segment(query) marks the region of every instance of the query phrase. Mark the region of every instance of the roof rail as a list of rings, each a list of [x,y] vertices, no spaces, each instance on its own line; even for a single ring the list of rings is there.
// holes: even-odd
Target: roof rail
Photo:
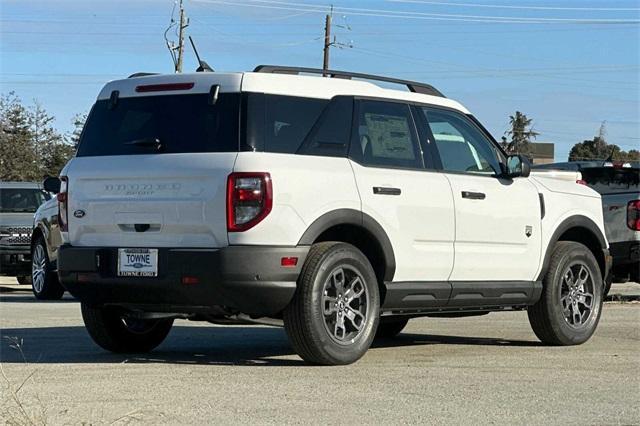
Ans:
[[[348,79],[356,78],[368,80],[385,82],[404,85],[412,92],[441,97],[445,97],[441,92],[429,84],[374,75],[361,73],[357,73],[333,70],[327,70],[326,73],[329,77]],[[258,65],[253,72],[264,73],[291,74],[297,75],[302,73],[313,74],[326,74],[322,69],[312,68],[286,66],[268,65]]]
[[[142,72],[137,72],[135,73],[130,75],[126,78],[132,78],[148,76],[157,75],[160,73]]]

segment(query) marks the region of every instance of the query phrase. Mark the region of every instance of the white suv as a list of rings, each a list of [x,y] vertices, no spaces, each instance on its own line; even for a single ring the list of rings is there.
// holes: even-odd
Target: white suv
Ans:
[[[176,318],[215,322],[244,321],[282,321],[295,351],[306,361],[321,364],[348,364],[361,358],[376,336],[389,337],[399,333],[410,318],[425,316],[466,316],[511,309],[527,309],[534,332],[544,343],[560,345],[580,344],[592,336],[601,315],[603,283],[610,265],[599,194],[585,186],[557,178],[529,176],[529,164],[518,156],[507,157],[492,137],[464,107],[426,84],[331,70],[329,78],[300,74],[318,74],[320,70],[260,65],[254,72],[139,75],[108,83],[99,94],[83,132],[76,157],[63,169],[59,205],[64,242],[57,255],[60,280],[82,303],[83,320],[91,336],[104,349],[119,352],[149,351],[162,342]],[[409,91],[386,89],[361,79],[406,85]]]

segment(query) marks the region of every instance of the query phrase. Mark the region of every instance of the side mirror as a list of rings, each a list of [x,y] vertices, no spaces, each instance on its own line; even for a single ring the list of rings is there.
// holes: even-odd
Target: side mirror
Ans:
[[[506,171],[505,176],[509,178],[522,177],[529,177],[531,168],[530,164],[527,158],[521,155],[509,155],[507,159]]]
[[[59,178],[57,177],[51,177],[51,176],[44,179],[43,183],[43,187],[45,191],[55,194],[57,194],[60,192],[61,182]]]

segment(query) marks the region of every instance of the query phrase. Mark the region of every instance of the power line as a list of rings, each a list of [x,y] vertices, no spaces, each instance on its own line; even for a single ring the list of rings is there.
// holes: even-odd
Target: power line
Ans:
[[[634,19],[605,19],[549,18],[507,17],[496,17],[476,15],[443,14],[433,13],[411,12],[377,9],[341,7],[335,7],[335,11],[347,15],[366,16],[392,18],[406,19],[429,20],[474,22],[495,23],[528,24],[639,24],[640,20]],[[324,13],[324,5],[305,3],[296,3],[267,0],[250,0],[246,3],[218,0],[192,0],[195,2],[243,7],[250,7],[279,10],[285,10],[318,13]]]
[[[459,7],[494,8],[499,9],[535,10],[575,11],[640,11],[640,8],[591,7],[570,7],[548,6],[526,6],[504,5],[485,4],[467,3],[456,3],[440,1],[414,0],[387,0],[388,2],[397,3],[407,3],[416,4],[437,5]]]

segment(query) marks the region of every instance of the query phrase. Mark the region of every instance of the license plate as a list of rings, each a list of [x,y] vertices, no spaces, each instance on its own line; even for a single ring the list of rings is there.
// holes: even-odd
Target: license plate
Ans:
[[[118,251],[118,268],[117,272],[118,276],[151,277],[157,276],[158,264],[158,249],[132,248],[120,248]]]

